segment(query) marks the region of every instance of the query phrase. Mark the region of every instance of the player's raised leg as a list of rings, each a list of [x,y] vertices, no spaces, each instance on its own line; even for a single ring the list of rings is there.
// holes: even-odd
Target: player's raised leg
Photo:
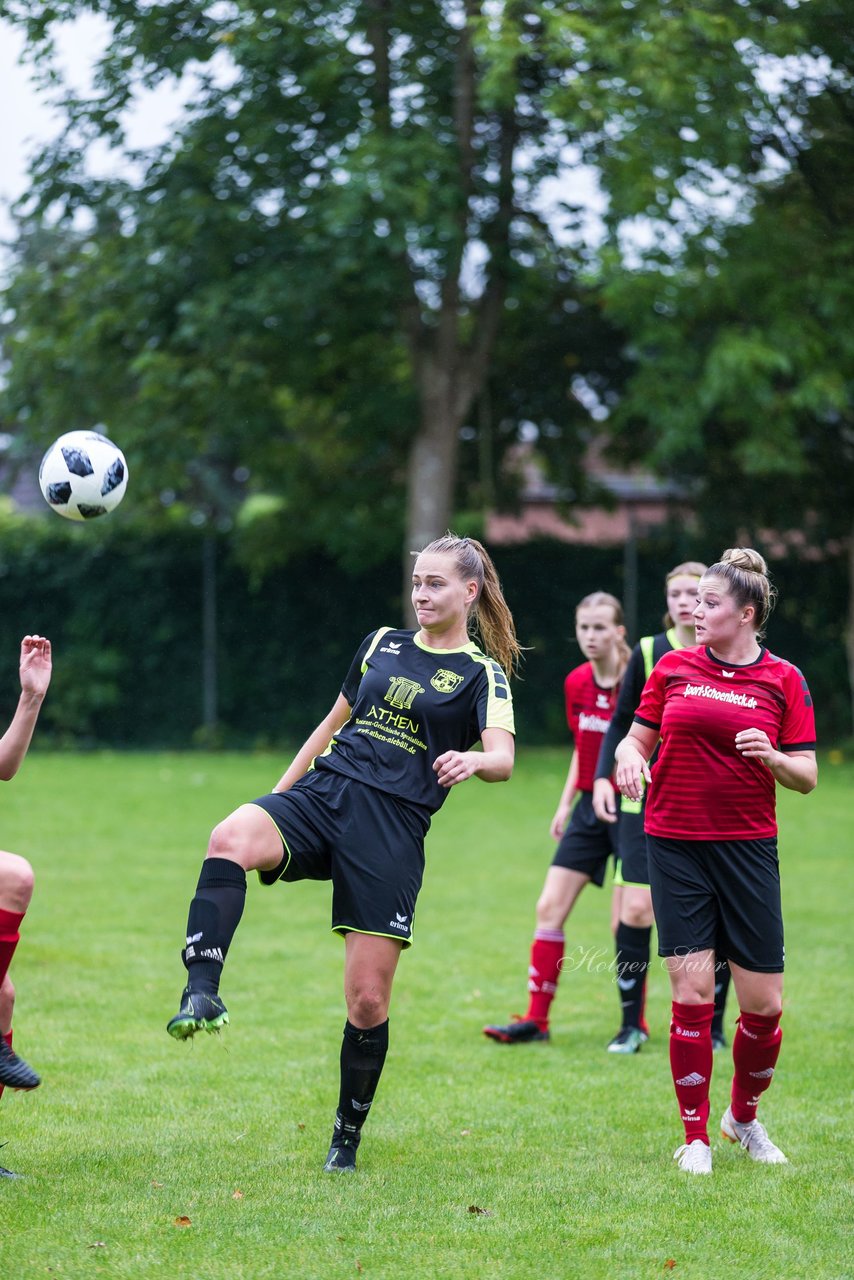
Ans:
[[[216,1032],[229,1021],[228,1011],[219,995],[219,984],[226,957],[245,905],[247,870],[271,870],[283,860],[282,841],[268,815],[255,804],[241,806],[214,829],[188,914],[186,946],[182,954],[188,977],[178,1013],[167,1024],[168,1033],[178,1039],[187,1039],[199,1031]]]

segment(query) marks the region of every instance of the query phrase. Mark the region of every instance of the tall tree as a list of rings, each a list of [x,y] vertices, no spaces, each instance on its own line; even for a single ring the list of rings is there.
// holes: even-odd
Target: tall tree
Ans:
[[[615,418],[622,453],[642,458],[662,473],[690,479],[703,523],[712,538],[738,528],[792,554],[823,557],[847,555],[849,568],[848,669],[854,694],[854,334],[850,323],[854,312],[854,42],[843,40],[839,5],[815,6],[809,20],[813,51],[823,50],[833,69],[816,78],[810,59],[789,68],[785,97],[771,130],[754,136],[754,144],[766,167],[762,182],[753,192],[750,221],[684,245],[675,271],[671,255],[636,271],[615,273],[607,292],[608,308],[632,334],[636,369]],[[843,644],[839,618],[823,616],[819,607],[813,618],[817,649]],[[778,160],[769,173],[769,147]],[[786,608],[809,606],[784,601]]]
[[[118,0],[56,0],[50,6],[0,0],[0,12],[20,23],[47,82],[52,74],[55,24],[93,10],[110,22],[111,36],[89,99],[64,98],[69,128],[34,168],[29,223],[62,217],[82,228],[80,254],[61,278],[63,297],[83,310],[83,333],[67,330],[66,360],[94,326],[101,343],[143,447],[177,439],[177,461],[213,435],[217,451],[266,475],[279,471],[277,503],[255,511],[249,527],[270,526],[283,544],[321,537],[342,555],[370,555],[371,545],[400,530],[398,489],[406,489],[404,549],[415,548],[444,528],[453,509],[461,429],[481,403],[500,328],[529,271],[584,273],[590,260],[572,226],[581,198],[579,162],[595,163],[610,202],[605,220],[616,243],[635,217],[662,233],[677,224],[683,237],[723,219],[720,194],[742,201],[741,181],[758,173],[754,131],[774,129],[774,108],[756,70],[763,58],[804,49],[799,7],[784,0],[689,6],[657,0],[605,0],[593,7],[576,0],[364,0],[356,5],[324,0],[173,0],[155,5]],[[195,79],[194,99],[173,140],[153,154],[135,156],[135,181],[96,182],[81,159],[95,139],[123,148],[122,124],[137,88],[184,76]],[[50,288],[33,276],[14,294],[9,406],[41,417],[45,367],[68,392],[73,374],[51,347]],[[31,345],[30,306],[41,307],[43,343]]]

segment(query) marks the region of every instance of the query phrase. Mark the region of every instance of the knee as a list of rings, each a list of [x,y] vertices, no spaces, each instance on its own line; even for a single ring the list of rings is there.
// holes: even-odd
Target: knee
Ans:
[[[672,999],[676,1002],[688,1005],[714,1003],[714,979],[700,974],[671,974]]]
[[[23,913],[28,907],[32,897],[34,885],[34,875],[32,867],[26,859],[17,855],[9,854],[4,856],[2,867],[0,871],[0,906],[12,912]]]
[[[782,1014],[782,999],[774,993],[767,996],[754,997],[748,1002],[740,1003],[740,1014],[752,1014],[771,1019],[779,1019]]]
[[[651,901],[648,895],[624,895],[620,920],[631,927],[638,928],[646,928],[651,926],[653,922],[653,913]]]
[[[239,860],[239,855],[248,849],[250,842],[246,826],[241,820],[238,814],[233,813],[214,828],[210,835],[207,852],[207,857],[215,857],[233,860]]]
[[[357,987],[347,993],[347,1007],[348,1019],[354,1026],[365,1029],[375,1027],[384,1022],[388,1016],[388,998],[382,993],[375,989],[361,988]]]
[[[243,867],[244,871],[275,866],[282,858],[282,842],[273,825],[258,806],[249,803],[234,811],[214,828],[210,836],[207,851],[207,858],[219,858],[234,862]]]
[[[536,903],[536,923],[538,928],[558,931],[563,928],[567,913],[562,902],[559,901],[545,889]]]

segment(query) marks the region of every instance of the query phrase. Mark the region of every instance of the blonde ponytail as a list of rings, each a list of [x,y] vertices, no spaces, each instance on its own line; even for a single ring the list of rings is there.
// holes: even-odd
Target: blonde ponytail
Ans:
[[[468,625],[470,634],[478,639],[484,651],[498,662],[509,676],[517,673],[523,650],[518,641],[512,615],[503,595],[495,566],[489,554],[480,542],[474,538],[460,537],[449,532],[423,548],[418,554],[448,554],[453,555],[458,574],[465,580],[474,580],[479,588],[476,598],[469,610]]]

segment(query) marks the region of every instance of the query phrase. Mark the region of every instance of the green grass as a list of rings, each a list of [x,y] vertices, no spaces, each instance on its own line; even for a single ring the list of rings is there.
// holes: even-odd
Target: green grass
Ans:
[[[853,1269],[842,1231],[851,1134],[851,764],[823,764],[819,790],[809,798],[783,793],[780,799],[788,961],[784,1049],[762,1116],[792,1164],[764,1169],[716,1141],[714,1176],[691,1180],[671,1166],[681,1133],[668,1069],[666,977],[654,964],[648,1006],[653,1038],[637,1058],[604,1053],[617,1021],[606,894],[587,890],[570,922],[568,948],[589,951],[589,964],[562,978],[550,1045],[500,1047],[481,1036],[482,1024],[522,1009],[534,903],[550,856],[549,822],[565,776],[564,752],[524,752],[510,786],[464,785],[433,824],[414,947],[401,961],[391,1015],[391,1050],[354,1179],[321,1174],[337,1093],[337,1062],[342,1024],[341,943],[328,931],[329,886],[251,887],[222,988],[233,1022],[223,1035],[178,1045],[163,1030],[183,985],[178,950],[208,830],[227,811],[273,784],[284,761],[270,757],[33,754],[14,783],[2,789],[3,845],[32,859],[38,883],[13,971],[18,991],[16,1047],[43,1072],[44,1086],[33,1094],[7,1093],[0,1104],[0,1161],[28,1175],[19,1181],[0,1180],[0,1272],[7,1277],[168,1277],[172,1280],[259,1280],[264,1277],[606,1278],[681,1277],[685,1280],[844,1277]],[[718,1056],[712,1088],[715,1117],[728,1099],[729,1063]]]

